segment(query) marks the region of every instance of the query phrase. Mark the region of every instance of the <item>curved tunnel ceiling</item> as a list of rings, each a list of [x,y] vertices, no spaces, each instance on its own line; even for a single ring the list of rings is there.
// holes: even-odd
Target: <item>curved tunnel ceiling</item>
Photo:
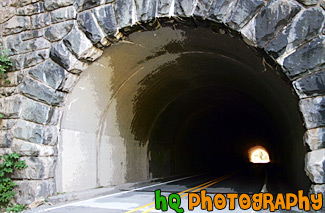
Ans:
[[[105,155],[116,155],[100,147],[107,143],[123,144],[123,148],[114,148],[123,150],[123,157],[117,157],[120,167],[111,166],[109,172],[119,171],[126,182],[153,177],[159,177],[210,169],[217,169],[235,166],[248,160],[248,152],[250,148],[259,145],[266,148],[272,160],[283,167],[288,177],[296,184],[307,188],[309,183],[304,172],[304,156],[306,152],[302,142],[302,137],[304,130],[298,107],[298,100],[292,91],[290,83],[271,65],[269,65],[263,53],[249,47],[238,37],[215,33],[205,27],[191,28],[184,26],[164,27],[154,31],[134,33],[129,36],[128,40],[120,42],[105,50],[103,57],[89,67],[76,87],[83,88],[83,79],[89,79],[95,90],[86,100],[95,99],[96,109],[93,114],[96,119],[80,128],[68,121],[78,122],[78,112],[67,111],[63,120],[63,128],[78,131],[91,127],[92,134],[96,135],[97,163],[101,165],[101,159],[114,159]],[[101,170],[106,170],[97,165],[97,183],[101,178]],[[73,102],[74,93],[78,93],[77,88],[67,102],[77,105],[79,101]],[[215,163],[217,161],[227,162],[222,166]],[[88,108],[88,113],[92,113]]]

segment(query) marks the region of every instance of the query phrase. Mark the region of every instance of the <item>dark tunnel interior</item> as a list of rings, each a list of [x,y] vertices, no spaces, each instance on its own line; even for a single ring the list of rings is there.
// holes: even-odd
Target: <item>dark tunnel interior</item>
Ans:
[[[249,151],[254,147],[259,146],[265,148],[269,154],[271,162],[277,169],[275,176],[279,174],[296,188],[307,190],[311,184],[304,171],[304,158],[308,150],[303,143],[304,126],[299,107],[299,100],[290,82],[276,63],[270,59],[264,51],[247,45],[240,35],[229,32],[225,26],[215,26],[208,23],[201,26],[191,26],[179,24],[160,25],[158,29],[131,33],[121,41],[106,49],[101,58],[92,64],[79,81],[68,105],[72,106],[65,114],[63,125],[67,130],[63,137],[72,142],[62,150],[76,149],[73,145],[85,131],[97,143],[91,144],[85,141],[85,145],[79,147],[81,154],[91,152],[87,165],[98,165],[93,168],[95,175],[91,180],[97,185],[110,185],[205,172],[217,172],[224,173],[241,167],[249,162]],[[64,171],[70,171],[74,166],[69,157],[70,153],[65,150],[62,165]],[[86,124],[79,113],[86,113],[90,115]],[[78,108],[83,103],[94,104],[87,108]],[[79,167],[85,167],[84,174],[88,172],[86,165],[80,164]],[[93,88],[86,93],[84,88]],[[65,184],[70,184],[68,177]],[[87,181],[84,175],[79,176]],[[79,182],[76,187],[83,184]]]
[[[81,189],[86,183],[92,183],[92,187],[118,184],[208,172],[226,173],[241,168],[249,162],[249,153],[253,147],[262,147],[268,152],[271,162],[275,169],[269,173],[270,177],[286,180],[296,189],[308,191],[310,183],[304,170],[307,149],[303,142],[305,127],[299,108],[299,100],[290,82],[277,63],[270,58],[263,50],[247,45],[239,33],[234,33],[225,26],[221,26],[208,22],[203,22],[197,25],[191,25],[161,21],[156,29],[145,31],[141,30],[128,34],[120,41],[105,49],[102,57],[95,62],[82,74],[66,105],[68,106],[62,124],[63,131],[62,138],[70,143],[63,143],[62,162],[63,186],[70,190]],[[78,162],[78,158],[71,157],[71,153],[77,156],[87,154],[87,161]],[[76,179],[75,174],[82,180],[70,187],[72,178]],[[80,114],[87,115],[87,122],[84,122],[84,117]],[[89,167],[93,171],[89,177]],[[79,145],[74,141],[83,141]]]
[[[265,63],[266,54],[261,51],[248,47],[241,38],[212,32],[205,28],[191,28],[179,26],[173,30],[177,35],[179,40],[172,39],[158,51],[137,64],[145,64],[171,54],[178,56],[150,71],[150,74],[141,79],[134,105],[134,117],[132,121],[132,131],[138,141],[149,141],[148,147],[149,171],[152,177],[158,177],[204,171],[219,171],[237,168],[249,161],[248,150],[255,146],[262,146],[268,151],[272,163],[278,165],[284,178],[297,188],[308,189],[309,182],[304,172],[304,156],[307,151],[302,142],[304,129],[298,106],[298,99],[294,94],[290,82],[272,65]]]
[[[248,150],[252,147],[257,146],[261,146],[268,150],[272,160],[276,161],[278,156],[274,153],[278,153],[277,147],[281,146],[283,133],[276,122],[263,106],[258,103],[252,98],[237,91],[226,88],[217,88],[203,87],[189,92],[171,103],[160,116],[155,125],[151,135],[149,149],[152,153],[152,164],[150,168],[154,175],[163,175],[166,173],[180,173],[190,171],[201,172],[206,171],[234,169],[240,167],[244,163],[249,162]]]

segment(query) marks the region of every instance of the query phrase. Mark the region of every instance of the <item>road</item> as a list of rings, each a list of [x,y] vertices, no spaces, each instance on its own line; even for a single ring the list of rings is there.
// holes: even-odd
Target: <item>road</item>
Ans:
[[[92,199],[50,208],[43,210],[43,212],[52,213],[105,213],[116,213],[125,212],[129,213],[134,212],[163,212],[160,210],[155,210],[155,190],[159,189],[161,190],[161,194],[167,197],[172,193],[179,193],[181,198],[181,206],[185,212],[189,212],[188,207],[188,192],[198,192],[202,190],[206,190],[207,194],[213,198],[214,195],[218,193],[226,194],[227,193],[252,194],[261,192],[265,181],[265,167],[261,166],[254,166],[224,174],[204,174],[187,177],[160,183],[157,183],[131,190],[121,191],[108,195]],[[240,210],[238,202],[235,202],[235,212],[252,212],[252,209],[244,210]],[[208,212],[207,210],[201,210],[200,205],[190,212]],[[224,210],[220,210],[217,212],[229,212],[229,203]],[[170,208],[169,208],[167,212],[177,212]],[[214,213],[216,210],[214,207]]]

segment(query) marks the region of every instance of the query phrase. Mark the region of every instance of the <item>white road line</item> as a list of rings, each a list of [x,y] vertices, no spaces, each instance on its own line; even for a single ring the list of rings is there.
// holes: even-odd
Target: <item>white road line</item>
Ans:
[[[174,180],[164,182],[152,185],[147,186],[134,189],[127,191],[120,192],[108,195],[98,197],[80,201],[74,202],[67,204],[51,208],[45,209],[44,212],[53,210],[69,206],[74,206],[80,203],[87,201],[91,201],[103,198],[111,197],[112,196],[119,195],[131,192],[148,188],[161,185],[170,183],[178,181],[195,177],[200,176],[205,174],[207,173],[203,173],[201,174],[195,175],[182,178],[181,178]]]

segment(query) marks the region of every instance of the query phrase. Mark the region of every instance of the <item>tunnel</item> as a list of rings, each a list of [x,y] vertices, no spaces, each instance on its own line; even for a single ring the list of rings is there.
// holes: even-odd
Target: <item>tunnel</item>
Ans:
[[[132,32],[122,40],[105,49],[102,57],[90,65],[81,75],[79,80],[65,103],[65,108],[61,123],[61,128],[59,160],[56,176],[58,191],[66,192],[138,181],[208,172],[228,172],[239,168],[249,161],[249,151],[252,147],[261,146],[269,153],[271,163],[277,166],[283,177],[295,187],[301,189],[309,189],[310,183],[304,171],[304,156],[308,150],[304,147],[302,139],[305,130],[298,106],[298,99],[290,83],[276,63],[271,60],[263,50],[248,46],[240,36],[231,32],[224,26],[213,26],[205,23],[201,25],[191,26],[184,24],[166,24],[157,29]]]

